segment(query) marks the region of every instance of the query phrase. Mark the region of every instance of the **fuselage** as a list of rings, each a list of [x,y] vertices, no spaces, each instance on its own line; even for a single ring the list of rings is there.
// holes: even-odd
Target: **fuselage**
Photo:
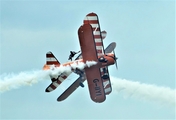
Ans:
[[[53,66],[55,67],[66,66],[70,66],[70,67],[81,64],[85,64],[85,67],[89,67],[94,66],[101,68],[101,67],[106,66],[113,65],[115,62],[115,58],[114,54],[110,53],[103,55],[98,57],[97,61],[93,61],[97,63],[98,64],[92,65],[90,66],[86,64],[83,60],[84,59],[74,60],[76,61],[71,61],[66,63],[55,65]],[[45,64],[43,68],[43,70],[46,70],[51,69],[51,65],[47,65]]]

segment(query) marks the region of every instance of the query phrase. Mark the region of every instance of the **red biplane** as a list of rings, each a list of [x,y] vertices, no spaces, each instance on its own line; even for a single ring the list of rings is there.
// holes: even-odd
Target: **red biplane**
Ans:
[[[44,70],[51,69],[51,66],[60,67],[61,65],[64,66],[70,66],[70,68],[72,64],[76,62],[81,62],[85,63],[88,61],[95,61],[96,63],[95,65],[91,66],[86,66],[84,69],[72,68],[72,72],[64,71],[64,72],[56,76],[52,76],[50,75],[52,83],[46,88],[45,92],[50,92],[56,89],[69,75],[73,72],[77,74],[79,74],[79,78],[67,89],[58,97],[57,101],[61,101],[64,100],[79,87],[79,86],[84,87],[83,81],[87,80],[90,95],[91,99],[95,102],[100,102],[98,103],[105,101],[106,97],[106,95],[110,94],[112,90],[109,73],[108,70],[108,66],[111,65],[116,64],[116,68],[117,66],[116,62],[117,58],[113,52],[116,46],[116,42],[112,42],[105,50],[104,48],[102,39],[103,40],[106,36],[106,31],[101,31],[99,22],[98,17],[95,13],[89,13],[85,18],[83,22],[83,23],[78,30],[78,35],[81,48],[81,53],[75,60],[75,61],[68,62],[64,64],[60,64],[59,62],[54,55],[50,52],[49,51],[46,55],[46,59],[47,57],[46,63],[43,68]]]

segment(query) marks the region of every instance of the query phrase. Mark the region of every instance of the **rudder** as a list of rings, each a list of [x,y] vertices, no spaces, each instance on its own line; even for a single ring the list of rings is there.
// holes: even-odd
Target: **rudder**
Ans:
[[[46,55],[46,65],[60,65],[60,63],[55,56],[54,56],[52,52],[47,52]]]

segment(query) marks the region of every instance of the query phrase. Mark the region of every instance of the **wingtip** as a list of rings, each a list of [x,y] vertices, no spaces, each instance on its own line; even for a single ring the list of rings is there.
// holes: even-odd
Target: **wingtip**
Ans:
[[[45,91],[46,92],[50,92],[47,88]]]
[[[66,97],[65,99],[62,95],[58,97],[57,100],[59,102],[60,102],[66,99]]]
[[[45,54],[53,54],[51,53],[53,52],[49,51]]]
[[[58,102],[62,101],[59,96],[57,99]]]

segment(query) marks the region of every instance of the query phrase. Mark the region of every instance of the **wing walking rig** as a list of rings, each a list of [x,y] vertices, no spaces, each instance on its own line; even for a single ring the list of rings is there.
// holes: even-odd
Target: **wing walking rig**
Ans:
[[[69,75],[73,72],[79,75],[79,76],[75,82],[69,87],[58,97],[57,101],[62,101],[64,100],[76,90],[79,86],[84,87],[83,81],[87,80],[90,96],[93,101],[99,103],[104,102],[106,98],[106,95],[110,94],[112,91],[111,83],[108,68],[108,66],[115,64],[117,59],[114,53],[112,53],[116,47],[116,43],[112,42],[106,49],[104,49],[103,40],[106,36],[106,31],[101,31],[99,21],[97,14],[93,13],[89,13],[89,15],[88,13],[83,21],[83,25],[80,26],[78,30],[78,35],[80,46],[82,53],[73,61],[62,64],[61,64],[53,54],[54,53],[50,52],[46,53],[46,63],[43,68],[43,70],[46,70],[54,68],[52,67],[58,68],[64,66],[69,66],[71,67],[71,71],[63,71],[63,72],[56,75],[50,75],[51,80],[51,84],[46,88],[45,92],[50,92],[56,89]],[[78,67],[74,68],[73,69],[72,65],[79,62],[80,63],[85,63],[88,61],[95,61],[97,64],[87,67],[86,65],[84,69],[79,69]]]

